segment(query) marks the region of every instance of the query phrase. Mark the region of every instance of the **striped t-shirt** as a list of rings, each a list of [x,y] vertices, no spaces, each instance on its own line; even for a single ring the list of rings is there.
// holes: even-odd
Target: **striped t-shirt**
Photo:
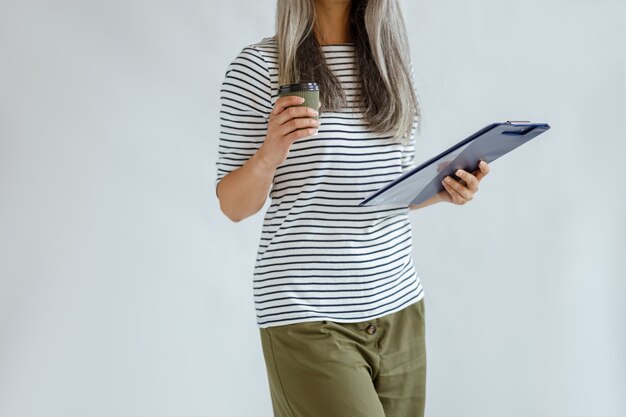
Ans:
[[[320,112],[319,134],[297,140],[292,146],[286,161],[276,169],[270,193],[271,204],[265,214],[253,277],[253,291],[257,322],[260,328],[316,320],[343,322],[366,321],[398,311],[420,300],[424,295],[412,258],[412,234],[407,205],[357,206],[361,200],[402,173],[414,163],[415,122],[409,144],[405,146],[394,142],[394,138],[371,132],[355,99],[361,86],[355,74],[353,44],[322,45],[326,62],[341,83],[348,100],[347,107],[336,112]],[[228,67],[221,89],[220,130],[216,185],[225,175],[243,165],[263,143],[270,113],[278,96],[277,44],[274,38],[266,38],[259,42],[245,47]]]

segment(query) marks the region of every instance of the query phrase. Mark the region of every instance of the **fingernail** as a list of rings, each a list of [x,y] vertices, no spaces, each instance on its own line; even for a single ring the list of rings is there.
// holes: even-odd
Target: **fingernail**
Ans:
[[[305,102],[306,101],[305,98],[301,97],[299,97],[299,100],[301,104]]]

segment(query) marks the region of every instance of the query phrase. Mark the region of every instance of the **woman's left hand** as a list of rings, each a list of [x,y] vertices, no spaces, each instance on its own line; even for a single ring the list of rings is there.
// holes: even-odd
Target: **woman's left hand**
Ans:
[[[478,186],[480,182],[489,172],[489,165],[484,161],[479,161],[479,168],[471,174],[464,170],[460,169],[455,172],[455,175],[461,178],[461,180],[456,180],[449,176],[445,177],[442,183],[445,189],[438,193],[441,200],[458,205],[462,205],[472,200],[474,195],[478,190]]]

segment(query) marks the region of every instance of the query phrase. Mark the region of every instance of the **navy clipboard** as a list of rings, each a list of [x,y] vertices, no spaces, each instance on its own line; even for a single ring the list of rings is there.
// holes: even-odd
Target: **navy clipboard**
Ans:
[[[477,170],[479,161],[483,160],[489,163],[550,129],[550,125],[543,123],[517,122],[506,122],[504,123],[494,123],[482,129],[444,151],[440,154],[411,169],[369,196],[359,203],[359,206],[369,206],[389,204],[395,204],[418,205],[444,189],[441,183],[444,177],[449,176],[460,179],[454,174],[458,168],[471,172]]]

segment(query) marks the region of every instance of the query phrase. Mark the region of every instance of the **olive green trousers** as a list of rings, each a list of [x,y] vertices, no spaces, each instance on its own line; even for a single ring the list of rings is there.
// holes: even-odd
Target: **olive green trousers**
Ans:
[[[426,364],[424,302],[424,297],[399,311],[371,320],[353,323],[342,323],[331,321],[313,321],[263,328],[259,329],[266,366],[273,409],[275,417],[420,417],[424,416],[426,387]]]

